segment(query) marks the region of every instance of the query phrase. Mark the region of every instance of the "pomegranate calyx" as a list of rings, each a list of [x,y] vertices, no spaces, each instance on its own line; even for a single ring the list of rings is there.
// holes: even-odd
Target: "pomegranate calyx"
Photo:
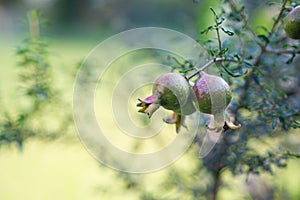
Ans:
[[[141,109],[137,111],[139,112],[147,114],[150,119],[151,117],[156,110],[161,106],[155,102],[157,102],[157,100],[156,96],[152,95],[144,99],[138,98],[139,102],[140,101],[137,105],[137,107],[141,107]]]

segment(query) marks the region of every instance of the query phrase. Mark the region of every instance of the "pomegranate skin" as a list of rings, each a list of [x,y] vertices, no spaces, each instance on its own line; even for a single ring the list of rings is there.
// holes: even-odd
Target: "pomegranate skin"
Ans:
[[[286,33],[290,38],[299,40],[300,38],[300,6],[298,6],[294,8],[289,13],[284,19],[284,29]]]
[[[220,113],[224,112],[226,108],[230,102],[232,98],[232,94],[229,86],[226,82],[225,80],[220,77],[212,75],[210,75],[204,72],[201,72],[201,76],[199,80],[197,81],[193,87],[193,90],[195,94],[197,100],[198,106],[199,111],[208,114],[213,114]]]
[[[171,110],[177,111],[181,109],[186,103],[188,99],[190,90],[190,87],[186,79],[182,76],[176,73],[168,73],[161,76],[156,80],[152,91],[154,96],[156,96],[158,100],[160,105],[166,109]]]
[[[196,110],[191,99],[192,90],[186,78],[176,73],[167,73],[157,78],[154,84],[152,91],[152,95],[144,99],[138,99],[140,102],[136,105],[142,108],[138,111],[147,114],[150,118],[154,112],[161,106],[168,110],[171,110],[180,115],[187,115],[192,113],[196,111]]]

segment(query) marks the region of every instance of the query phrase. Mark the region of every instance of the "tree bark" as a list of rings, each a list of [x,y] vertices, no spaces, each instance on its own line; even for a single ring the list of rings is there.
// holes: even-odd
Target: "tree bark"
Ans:
[[[218,191],[221,184],[220,170],[216,171],[213,175],[213,179],[214,179],[213,181],[212,192],[210,196],[209,200],[216,200],[217,198]]]

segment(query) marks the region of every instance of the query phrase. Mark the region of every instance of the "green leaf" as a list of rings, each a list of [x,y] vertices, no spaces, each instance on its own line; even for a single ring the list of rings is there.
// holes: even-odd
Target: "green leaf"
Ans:
[[[261,29],[267,33],[268,34],[269,34],[269,30],[264,26],[257,26],[257,29]]]
[[[246,68],[250,69],[254,67],[251,63],[244,61],[243,60],[244,68]]]
[[[218,16],[212,7],[210,7],[211,12],[213,13],[216,19],[220,18]]]
[[[234,77],[238,77],[242,76],[246,73],[248,72],[243,73],[242,69],[239,69],[239,72],[234,72],[232,71],[228,68],[221,64],[222,68],[231,76]]]
[[[293,61],[296,55],[296,53],[297,52],[293,51],[291,58],[286,61],[286,64],[291,64]]]
[[[219,27],[225,20],[225,18],[221,17],[223,18],[220,18],[216,19],[216,26]]]
[[[254,71],[258,73],[258,75],[262,76],[263,78],[265,75],[259,68],[255,67],[254,68],[253,67]]]
[[[223,32],[229,36],[233,36],[234,34],[234,32],[227,30],[225,30],[222,26],[221,29]]]
[[[268,37],[262,34],[257,36],[261,41],[262,41],[266,43],[269,43],[270,42]]]
[[[206,34],[210,31],[214,30],[216,28],[213,26],[209,26],[209,27],[201,31],[200,33],[203,34],[205,33]]]
[[[277,4],[279,2],[271,1],[267,3],[269,4],[267,5],[271,6]]]
[[[219,56],[223,55],[227,52],[228,52],[229,49],[227,48],[222,49],[219,53]]]
[[[239,54],[236,53],[236,55],[235,53],[233,57],[237,59],[239,62],[240,60],[241,59]]]

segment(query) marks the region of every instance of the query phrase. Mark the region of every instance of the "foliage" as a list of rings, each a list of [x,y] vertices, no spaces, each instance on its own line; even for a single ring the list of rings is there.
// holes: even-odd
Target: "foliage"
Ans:
[[[296,149],[280,143],[281,138],[299,130],[300,126],[299,120],[300,114],[299,95],[299,64],[300,42],[287,37],[283,29],[283,19],[291,9],[300,3],[287,0],[270,1],[267,6],[278,11],[270,27],[263,25],[256,27],[252,27],[250,16],[241,1],[231,0],[219,0],[219,8],[211,8],[213,24],[200,31],[199,42],[204,46],[211,58],[208,64],[203,66],[194,66],[192,60],[180,61],[176,58],[170,57],[174,71],[179,73],[191,80],[199,71],[208,70],[216,72],[228,82],[233,90],[234,100],[230,105],[229,110],[237,124],[241,124],[242,128],[238,130],[224,130],[223,137],[206,157],[200,160],[196,156],[203,138],[196,137],[193,145],[187,153],[192,159],[188,159],[192,166],[190,171],[183,171],[173,166],[168,169],[166,177],[162,178],[155,193],[143,187],[145,181],[141,176],[122,173],[118,175],[124,184],[124,188],[132,190],[139,194],[139,199],[200,199],[206,197],[210,199],[216,199],[222,183],[222,174],[228,170],[234,175],[245,174],[249,175],[253,174],[268,173],[273,174],[276,168],[285,168],[288,164],[288,160],[300,157]],[[55,138],[64,133],[70,121],[70,113],[63,113],[62,108],[64,103],[59,96],[59,92],[53,87],[49,49],[47,43],[40,37],[39,22],[40,16],[38,12],[32,12],[29,17],[30,36],[17,48],[16,55],[19,61],[19,80],[22,102],[16,109],[4,108],[0,120],[0,145],[13,143],[17,143],[21,147],[26,139],[33,137],[48,138]],[[54,118],[58,115],[62,120],[58,120],[53,129],[46,128],[45,118],[49,116],[54,107]],[[206,33],[209,40],[200,41]],[[268,144],[271,139],[274,143]]]
[[[272,174],[275,167],[282,168],[286,167],[289,159],[300,157],[295,148],[284,148],[278,143],[274,146],[269,145],[267,141],[271,138],[275,140],[290,133],[294,129],[299,129],[300,106],[298,101],[299,95],[299,60],[295,59],[300,52],[300,43],[288,37],[283,30],[283,20],[287,13],[298,4],[287,0],[267,4],[278,9],[277,16],[273,18],[272,27],[260,26],[252,28],[246,9],[240,1],[230,0],[221,0],[219,12],[210,7],[214,18],[214,24],[201,31],[201,34],[209,34],[216,31],[216,39],[210,39],[201,42],[207,50],[212,60],[192,73],[197,66],[193,66],[193,61],[186,61],[182,63],[173,57],[173,70],[191,79],[201,71],[206,69],[215,71],[230,83],[236,96],[235,101],[229,106],[229,111],[238,123],[242,124],[242,128],[238,130],[224,129],[223,137],[209,154],[202,161],[189,178],[174,169],[170,170],[172,174],[164,185],[165,188],[170,188],[177,191],[177,199],[189,194],[185,191],[195,191],[188,197],[196,199],[206,196],[210,199],[216,199],[218,191],[222,181],[221,176],[223,172],[229,170],[233,175],[246,174],[258,174],[265,172]],[[208,171],[212,178],[209,187],[205,190],[198,185],[201,178],[198,174],[203,170]],[[195,140],[195,144],[201,146],[203,139],[198,137]],[[253,142],[263,144],[263,148],[258,148]],[[144,199],[161,199],[153,196],[152,198],[141,198]],[[216,69],[210,69],[212,65]]]
[[[19,80],[20,104],[13,108],[3,108],[0,120],[0,144],[8,144],[16,142],[21,150],[25,140],[31,137],[50,138],[55,138],[63,133],[68,126],[71,117],[65,116],[65,120],[51,128],[47,125],[47,121],[50,115],[49,111],[58,112],[59,106],[63,106],[63,101],[59,98],[57,90],[53,87],[51,65],[49,59],[49,52],[47,43],[40,37],[40,32],[39,28],[40,24],[40,13],[37,11],[28,12],[28,18],[30,34],[16,50],[16,55],[18,59]],[[56,116],[60,116],[57,113]]]

